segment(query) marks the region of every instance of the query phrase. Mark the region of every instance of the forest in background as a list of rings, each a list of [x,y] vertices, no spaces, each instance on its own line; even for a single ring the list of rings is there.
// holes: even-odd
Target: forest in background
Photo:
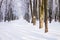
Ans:
[[[31,20],[31,21],[33,24],[34,26],[36,24],[36,20],[39,20],[39,25],[40,23],[39,28],[40,28],[44,27],[43,26],[44,21],[45,23],[45,27],[46,31],[45,29],[46,33],[48,30],[48,19],[51,24],[53,18],[54,19],[56,20],[54,21],[59,21],[60,23],[60,0],[0,0],[0,22],[5,21],[3,22],[15,20],[20,18],[22,16],[26,21],[30,22],[30,18]],[[23,3],[18,6],[17,3],[18,1],[23,1]],[[20,3],[21,3],[22,2],[20,2]],[[24,6],[21,6],[22,5]]]

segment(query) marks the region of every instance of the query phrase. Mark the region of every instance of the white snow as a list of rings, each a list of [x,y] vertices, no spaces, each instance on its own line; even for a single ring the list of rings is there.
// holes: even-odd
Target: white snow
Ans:
[[[0,22],[0,40],[60,40],[60,23],[58,22],[56,22],[52,21],[51,25],[49,22],[48,24],[48,28],[49,30],[46,34],[45,31],[45,26],[41,29],[39,29],[39,24],[38,20],[35,26],[34,27],[32,23],[29,23],[22,18],[21,16],[25,16],[24,15],[26,11],[26,2],[23,2],[26,0],[13,0],[13,4],[12,2],[14,12],[16,15],[20,17],[20,19],[19,20],[15,20],[10,22]],[[5,5],[4,4],[6,3],[3,3],[4,6],[2,7],[3,11],[4,14],[5,10],[4,12],[5,9]],[[5,2],[5,1],[4,0],[4,2]]]
[[[49,29],[49,30],[46,34],[44,31],[46,30],[44,28],[40,29],[39,28],[39,24],[38,20],[35,26],[32,25],[34,24],[29,23],[22,18],[21,19],[9,22],[1,22],[0,25],[0,40],[60,40],[60,23],[52,21],[51,25],[50,22],[48,26],[50,27],[48,27]]]

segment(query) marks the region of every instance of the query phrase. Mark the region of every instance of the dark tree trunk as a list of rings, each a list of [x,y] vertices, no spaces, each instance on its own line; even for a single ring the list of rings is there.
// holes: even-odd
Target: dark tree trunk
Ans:
[[[60,0],[59,1],[59,23],[60,21]]]
[[[45,32],[48,32],[48,17],[47,14],[48,16],[47,11],[47,0],[44,0],[44,5],[45,17]]]
[[[52,14],[53,4],[53,0],[50,0],[49,5],[49,20],[50,24],[52,20]]]
[[[1,0],[0,3],[0,23],[3,19],[3,13],[1,11],[1,5],[2,7],[3,0]]]
[[[36,6],[36,0],[33,0],[33,7],[32,18],[32,22],[34,26],[36,23],[36,9],[37,11]]]
[[[29,22],[30,22],[30,18],[29,11],[29,2],[26,2],[27,12],[25,14],[24,19]]]
[[[33,0],[33,11],[34,13],[33,14],[36,18],[37,20],[37,0]]]
[[[52,9],[49,9],[49,21],[51,24],[52,18]]]
[[[5,12],[4,23],[6,21],[8,17],[7,16],[7,0],[6,1],[6,8]]]
[[[41,0],[39,0],[39,28],[41,28],[40,17],[40,12]]]
[[[57,13],[58,15],[58,7],[56,7],[55,19],[55,23],[57,21],[58,17]]]

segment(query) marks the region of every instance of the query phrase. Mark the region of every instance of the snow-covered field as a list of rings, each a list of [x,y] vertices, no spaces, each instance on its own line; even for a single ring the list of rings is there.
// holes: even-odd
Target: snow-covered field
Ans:
[[[48,26],[49,30],[48,33],[45,33],[45,27],[44,27],[41,29],[39,29],[39,24],[38,20],[35,26],[34,27],[32,23],[29,23],[22,18],[18,19],[20,20],[16,20],[9,22],[0,22],[0,40],[60,40],[60,23],[58,22],[56,22],[52,21],[51,25],[49,22]],[[13,10],[14,14],[15,14],[20,17],[21,15],[24,16],[27,10],[26,11],[27,5],[27,3],[29,1],[25,0],[13,0],[12,3],[13,1],[12,6],[13,4],[13,8],[14,12]],[[2,10],[3,15],[5,11],[5,7],[6,3],[5,5],[6,0],[3,1]],[[8,1],[10,0],[7,0],[8,4],[10,3]],[[55,6],[54,5],[54,7],[55,7]],[[26,2],[26,1],[27,1],[27,2]]]
[[[20,18],[21,19],[9,22],[1,22],[0,25],[0,40],[60,40],[60,23],[52,21],[51,25],[50,22],[48,26],[49,26],[49,30],[48,33],[43,32],[46,30],[44,28],[40,29],[39,28],[38,24],[39,26],[39,22],[37,20],[37,23],[34,27],[33,24],[26,22],[24,19]]]

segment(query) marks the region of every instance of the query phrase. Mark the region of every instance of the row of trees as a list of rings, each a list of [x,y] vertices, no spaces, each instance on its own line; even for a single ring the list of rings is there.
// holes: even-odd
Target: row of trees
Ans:
[[[52,19],[55,19],[56,22],[57,20],[60,22],[60,0],[58,0],[59,7],[56,7],[56,10],[55,13],[53,13],[53,0],[29,0],[29,1],[25,0],[26,3],[26,11],[24,16],[24,18],[26,21],[30,22],[30,15],[29,15],[29,11],[31,11],[31,23],[33,23],[33,25],[36,25],[36,20],[39,20],[39,28],[43,28],[43,25],[45,23],[45,32],[48,32],[48,19],[51,24]],[[10,3],[9,4],[7,3],[8,0],[5,0],[5,6],[7,7],[5,8],[5,13],[4,13],[1,11],[2,5],[4,0],[2,0],[0,1],[0,21],[2,21],[4,19],[5,22],[7,19],[8,21],[15,20],[15,19],[18,19],[18,17],[16,15],[13,14],[13,7],[12,7],[12,4],[13,3],[12,0],[10,0]],[[29,8],[31,9],[29,10]],[[48,2],[48,1],[50,1]],[[48,4],[48,3],[50,3]],[[3,15],[3,14],[5,14]],[[57,4],[57,3],[56,4]],[[59,9],[59,10],[58,9]],[[54,15],[53,15],[54,14]]]
[[[31,14],[33,14],[31,15],[32,16],[32,22],[34,26],[36,24],[36,21],[38,16],[40,17],[38,19],[39,19],[39,28],[43,28],[43,25],[45,23],[45,32],[48,32],[48,19],[50,23],[52,22],[52,19],[55,19],[55,21],[60,21],[60,0],[58,0],[58,2],[56,2],[56,0],[55,0],[56,5],[59,5],[59,7],[58,6],[56,6],[55,13],[53,13],[53,8],[54,6],[53,6],[53,0],[30,0],[30,9],[31,9]],[[37,11],[37,5],[39,9],[38,10],[39,11],[39,16]],[[39,4],[37,4],[37,1]],[[48,4],[48,3],[50,3]],[[49,1],[49,2],[48,1]],[[58,4],[57,3],[58,3]],[[38,15],[38,16],[37,15]]]
[[[19,18],[17,16],[13,14],[12,2],[12,0],[10,0],[9,4],[8,5],[8,0],[2,0],[0,2],[0,21],[9,21],[14,20]],[[6,5],[5,12],[4,14],[2,11],[2,6],[4,1],[5,1],[5,7]]]
[[[45,32],[48,32],[48,14],[47,14],[47,0],[38,0],[38,1],[37,0],[33,0],[33,2],[32,2],[32,0],[30,0],[31,15],[32,14],[32,22],[34,26],[36,24],[36,20],[38,19],[37,17],[39,16],[39,28],[42,28],[43,27],[43,24],[45,20]],[[37,16],[38,12],[37,12],[37,6],[38,6],[39,9],[38,10],[39,10],[39,15]],[[37,2],[40,3],[37,5]],[[33,4],[32,4],[33,3]]]

